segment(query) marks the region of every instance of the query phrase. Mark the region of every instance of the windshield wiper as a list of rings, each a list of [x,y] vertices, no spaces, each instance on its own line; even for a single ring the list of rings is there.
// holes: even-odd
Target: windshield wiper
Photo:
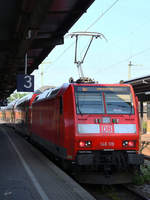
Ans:
[[[112,103],[107,103],[107,105],[114,105],[115,107],[116,109],[116,107],[125,108],[129,108],[130,106],[130,111],[128,113],[130,116],[132,113],[133,106],[128,104],[129,105],[121,105],[119,104],[115,105]]]
[[[107,103],[107,105],[112,105],[116,107],[120,107],[124,108],[128,106],[118,104],[116,105],[112,103]]]

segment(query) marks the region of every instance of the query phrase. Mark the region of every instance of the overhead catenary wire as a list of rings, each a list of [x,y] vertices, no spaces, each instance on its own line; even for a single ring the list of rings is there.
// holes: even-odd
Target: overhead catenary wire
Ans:
[[[132,55],[131,53],[123,57],[121,58],[123,59],[115,59],[117,60],[113,62],[106,65],[106,61],[105,64],[103,67],[106,67],[101,69],[100,68],[94,71],[101,70],[99,71],[103,70],[102,71],[106,69],[107,66],[108,69],[114,66],[114,69],[118,65],[122,63],[128,62],[130,59],[141,55],[142,54],[146,55],[144,53],[150,50],[147,49],[141,50],[141,48],[139,48],[139,52],[138,50],[135,56],[135,52],[132,52]],[[53,66],[53,61],[51,66],[47,66],[50,67],[46,69],[46,71],[50,69],[52,66],[53,70],[56,65],[57,67],[58,61],[55,66],[55,62],[59,60],[59,63],[61,63],[60,58],[61,56],[61,61],[63,56],[73,45],[74,43],[73,41],[67,48],[66,47],[62,53],[61,52],[60,50],[59,54],[60,53],[57,58],[55,56],[54,61],[55,59],[54,64]],[[133,32],[131,32],[132,29],[136,30],[136,32],[138,32],[137,29],[138,30],[136,26],[135,28],[135,23],[131,28],[130,30],[130,35],[131,33],[133,38]],[[116,43],[116,47],[117,45],[119,49],[121,45],[119,44],[118,46],[118,40],[116,41],[109,41],[112,42]],[[96,22],[96,19],[95,21],[86,29],[86,30],[93,24],[94,27],[94,22]],[[100,20],[99,23],[98,22],[97,20],[97,26],[99,24],[102,22]],[[142,24],[139,25],[138,23],[139,28],[142,27],[144,27],[140,25]],[[110,18],[111,14],[111,12],[109,15]],[[105,4],[105,8],[107,7]],[[103,14],[106,12],[101,13]],[[104,49],[106,47],[105,45]],[[127,36],[126,34],[125,37]],[[106,43],[109,44],[111,43]],[[104,50],[103,48],[102,51]],[[115,2],[117,2],[116,0]],[[118,39],[117,37],[116,39]],[[98,20],[98,17],[97,19]],[[111,44],[112,46],[112,43]],[[71,50],[72,52],[72,49]],[[67,65],[66,66],[67,68]]]
[[[102,69],[96,71],[95,73],[105,70],[108,70],[113,67],[128,61],[135,57],[140,55],[148,51],[150,51],[150,48],[147,48],[143,50],[138,52],[131,56],[129,56],[129,57],[119,61],[118,62],[111,65]]]
[[[106,15],[106,13],[107,13],[120,1],[118,0],[117,0],[113,2],[101,15],[97,17],[91,25],[87,27],[86,31],[96,24],[102,17]],[[105,70],[111,68],[111,67],[116,65],[116,66],[122,63],[129,61],[129,59],[130,59],[139,55],[145,53],[145,51],[148,51],[148,49],[144,49],[146,50],[143,50],[139,52],[135,55],[133,55],[127,58],[128,59],[124,59],[120,61],[118,61],[118,62],[107,67],[102,69],[103,70]],[[65,49],[64,50],[52,63],[51,67],[54,67],[53,63],[57,62],[73,45],[75,43],[73,42]],[[46,71],[50,69],[48,67],[48,69]],[[101,69],[100,70],[101,72]]]
[[[95,25],[99,20],[103,17],[116,5],[118,1],[121,1],[119,0],[115,0],[102,14],[101,13],[99,17],[98,15],[98,17],[95,21],[94,19],[94,23],[93,21],[92,24],[86,28],[84,32],[85,32]],[[60,57],[61,57],[73,46],[75,42],[72,42],[60,55],[52,62],[54,63],[60,59]],[[67,36],[68,35],[64,36],[67,37]]]
[[[121,0],[117,0],[113,2],[114,3],[110,5],[98,18],[84,31],[87,31],[88,30],[96,24],[100,19],[114,7],[118,2],[119,1]]]
[[[115,5],[118,1],[119,1],[121,0],[117,0],[113,2],[103,13],[99,16],[98,17],[95,21],[94,19],[94,23],[93,21],[92,24],[88,27],[86,28],[85,32],[88,30],[93,26],[103,17],[107,14],[107,12],[111,10]],[[75,42],[73,42],[65,49],[64,48],[64,52],[63,50],[62,53],[57,57],[56,58],[52,63],[54,63],[58,61],[69,49],[73,46]],[[67,36],[66,34],[65,39]],[[45,70],[47,71],[50,69]],[[53,66],[52,64],[51,66]]]

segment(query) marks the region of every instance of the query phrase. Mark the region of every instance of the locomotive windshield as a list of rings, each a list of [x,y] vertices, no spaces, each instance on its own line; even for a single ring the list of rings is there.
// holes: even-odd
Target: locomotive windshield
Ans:
[[[132,95],[130,89],[130,87],[104,86],[75,86],[76,107],[77,113],[78,114],[106,114],[104,113],[111,114],[133,114],[134,112],[133,106]]]

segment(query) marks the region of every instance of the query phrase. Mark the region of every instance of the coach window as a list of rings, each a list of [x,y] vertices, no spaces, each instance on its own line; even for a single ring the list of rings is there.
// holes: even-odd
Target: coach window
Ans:
[[[57,88],[55,89],[51,92],[50,96],[53,96],[57,94],[60,89],[61,88]]]
[[[37,101],[39,96],[36,96],[36,99],[35,97],[34,102]]]

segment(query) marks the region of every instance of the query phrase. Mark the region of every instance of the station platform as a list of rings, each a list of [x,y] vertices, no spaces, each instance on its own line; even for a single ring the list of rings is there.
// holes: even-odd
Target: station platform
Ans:
[[[92,200],[96,199],[92,196],[71,178],[58,168],[39,151],[17,134],[15,132],[12,128],[10,128],[5,125],[0,125],[0,200]]]
[[[141,135],[141,140],[143,148],[142,153],[147,156],[150,156],[150,133],[145,134]]]

